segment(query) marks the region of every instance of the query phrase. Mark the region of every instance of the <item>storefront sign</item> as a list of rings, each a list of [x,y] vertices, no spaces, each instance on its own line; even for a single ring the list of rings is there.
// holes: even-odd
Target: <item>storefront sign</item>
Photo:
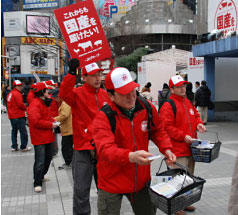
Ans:
[[[23,9],[32,9],[47,8],[53,8],[58,7],[58,0],[23,0]]]
[[[34,71],[35,74],[48,74],[48,71]],[[33,74],[33,72],[30,73]]]
[[[21,43],[24,44],[29,44],[27,45],[31,44],[46,45],[56,45],[56,39],[52,38],[45,38],[29,37],[21,37]]]
[[[55,10],[54,11],[57,20],[63,35],[68,48],[70,54],[72,58],[76,58],[80,60],[80,67],[106,58],[111,58],[111,52],[106,38],[95,8],[93,2],[90,0],[86,0],[88,1],[79,2],[75,4],[62,8]]]

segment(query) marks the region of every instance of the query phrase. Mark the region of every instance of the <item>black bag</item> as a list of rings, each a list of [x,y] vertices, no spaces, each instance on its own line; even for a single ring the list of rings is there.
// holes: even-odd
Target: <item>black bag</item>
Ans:
[[[208,104],[208,110],[213,110],[215,108],[215,104],[210,100]]]

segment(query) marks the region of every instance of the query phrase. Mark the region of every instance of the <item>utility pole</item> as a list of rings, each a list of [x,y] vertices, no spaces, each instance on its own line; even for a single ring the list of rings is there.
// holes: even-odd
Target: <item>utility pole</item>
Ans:
[[[12,84],[11,83],[11,60],[13,60],[17,57],[13,57],[5,56],[1,55],[2,58],[6,58],[9,59],[8,65],[9,69],[9,87],[11,90],[12,85],[11,87]]]

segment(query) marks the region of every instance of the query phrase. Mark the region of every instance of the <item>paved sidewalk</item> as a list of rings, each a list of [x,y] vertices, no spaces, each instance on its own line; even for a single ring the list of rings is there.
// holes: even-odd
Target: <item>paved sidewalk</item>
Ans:
[[[71,169],[65,170],[60,170],[57,168],[63,164],[63,160],[61,154],[54,158],[51,165],[47,176],[51,180],[43,184],[43,192],[39,194],[34,192],[33,187],[33,171],[34,151],[26,152],[10,152],[11,138],[11,126],[6,114],[2,114],[1,121],[1,174],[1,200],[2,204],[1,211],[3,215],[72,215],[72,198],[73,194],[72,187],[72,178]],[[199,176],[206,179],[201,200],[194,205],[197,207],[196,212],[186,214],[206,215],[204,214],[215,215],[226,215],[230,191],[230,187],[235,157],[238,150],[238,123],[226,122],[216,122],[208,124],[207,129],[213,131],[217,131],[222,142],[222,146],[219,158],[210,164],[198,163],[196,165],[195,175]],[[91,191],[91,199],[92,215],[97,215],[97,210],[96,206],[97,198],[97,194],[94,182]],[[121,215],[133,215],[132,210],[127,200],[123,199]],[[161,160],[159,159],[152,163],[152,175],[156,172]],[[151,153],[156,153],[158,149],[151,143],[150,148]],[[212,139],[214,135],[211,132],[207,138]],[[156,214],[163,214],[159,209]],[[58,137],[59,144],[61,138]]]

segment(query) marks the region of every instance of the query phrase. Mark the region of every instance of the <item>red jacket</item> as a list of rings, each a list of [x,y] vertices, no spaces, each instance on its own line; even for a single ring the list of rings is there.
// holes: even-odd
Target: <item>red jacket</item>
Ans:
[[[7,103],[8,113],[9,119],[15,119],[25,117],[26,106],[23,101],[23,97],[21,92],[15,88],[8,94],[7,99]]]
[[[92,139],[93,139],[92,135],[91,126],[93,120],[95,116],[104,104],[105,103],[110,103],[110,101],[106,91],[100,88],[96,89],[91,87],[85,83],[82,87],[74,88],[75,83],[77,78],[73,75],[69,74],[65,76],[60,87],[60,91],[59,95],[67,104],[71,106],[72,110],[73,137],[74,147],[75,150],[91,150],[95,148],[91,144]]]
[[[49,108],[50,112],[52,117],[55,117],[59,115],[58,112],[59,105],[58,104],[56,100],[54,99],[56,98],[51,97],[52,101]]]
[[[31,139],[31,143],[34,145],[38,145],[47,144],[51,143],[55,141],[52,124],[54,120],[53,119],[50,114],[49,107],[45,105],[43,100],[37,97],[35,97],[31,102],[27,110],[28,118],[29,122],[29,126]]]
[[[148,116],[147,111],[141,103],[137,101],[135,114],[132,121],[122,113],[114,103],[111,106],[114,111],[116,111],[116,126],[115,133],[113,133],[108,119],[104,112],[101,111],[95,118],[93,125],[93,133],[94,141],[96,145],[98,163],[97,161],[98,183],[98,187],[106,192],[115,193],[128,193],[137,192],[144,188],[151,177],[150,174],[150,165],[143,166],[129,162],[129,153],[139,150],[143,150],[148,151],[148,147],[149,143],[147,126],[148,120]],[[151,126],[151,139],[159,148],[163,154],[168,149],[172,148],[169,138],[163,128],[158,116],[158,113],[155,107],[151,104],[153,111],[153,120],[154,126]]]
[[[200,116],[195,107],[187,98],[173,94],[171,94],[170,99],[171,99],[175,102],[176,108],[176,120],[171,106],[168,102],[164,103],[160,111],[160,116],[163,123],[164,127],[168,134],[170,138],[173,145],[173,150],[174,154],[178,157],[189,156],[191,155],[190,145],[184,142],[184,139],[186,135],[188,135],[194,138],[197,138],[197,125],[200,123],[204,124],[200,118]]]
[[[27,96],[27,100],[28,106],[32,100],[33,100],[35,96],[33,90],[30,90]]]

